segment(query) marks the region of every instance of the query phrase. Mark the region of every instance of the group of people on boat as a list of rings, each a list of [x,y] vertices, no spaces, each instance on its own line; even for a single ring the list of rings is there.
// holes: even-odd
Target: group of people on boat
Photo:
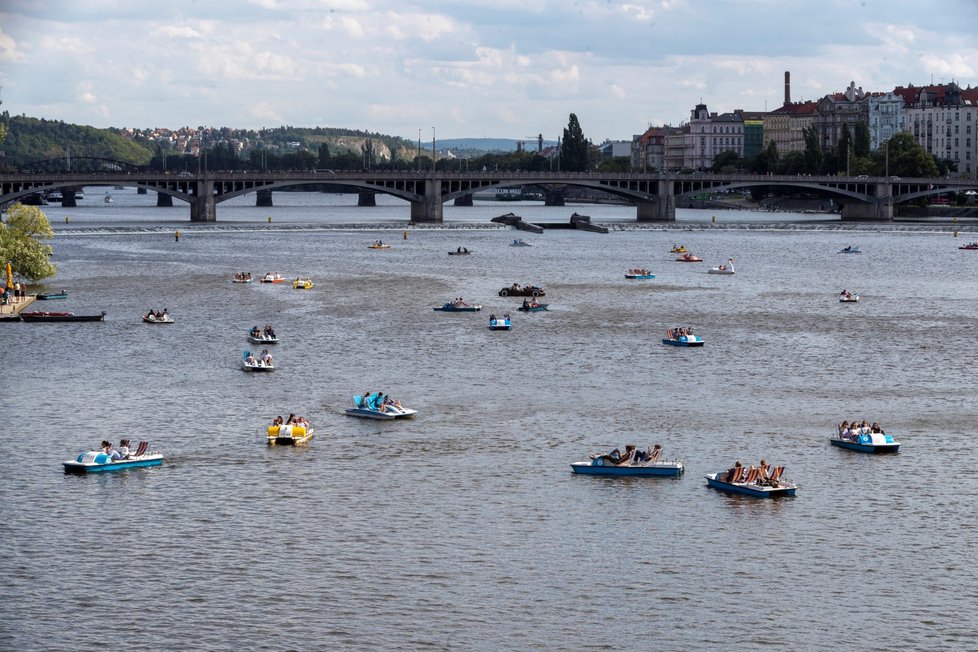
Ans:
[[[276,339],[275,332],[270,324],[266,324],[262,331],[256,324],[250,331],[250,336],[256,339]]]
[[[525,310],[538,307],[541,305],[535,297],[531,299],[523,298],[522,308]]]
[[[131,455],[130,448],[130,439],[121,439],[118,448],[113,448],[110,442],[105,440],[101,441],[101,451],[110,457],[112,461],[129,459]]]
[[[304,417],[298,416],[294,413],[290,413],[288,419],[285,419],[281,416],[276,417],[273,421],[272,426],[292,425],[302,427],[308,430],[309,428],[309,421]]]
[[[169,319],[168,313],[166,307],[161,311],[154,309],[150,309],[144,317],[145,319],[157,321],[165,321]]]
[[[850,301],[848,300],[852,300],[856,297],[851,292],[846,289],[845,289],[840,293],[840,297],[845,300]]]
[[[874,422],[870,425],[866,419],[860,423],[854,420],[852,422],[844,421],[839,424],[838,429],[838,434],[841,439],[848,441],[855,441],[860,435],[869,434],[886,434],[877,422]]]
[[[684,245],[676,244],[674,242],[674,244],[671,251],[673,253],[685,253],[687,250],[685,246]]]
[[[636,268],[634,269],[629,269],[627,273],[631,275],[642,276],[648,275],[652,273],[648,269],[640,268]]]
[[[624,452],[617,448],[606,454],[590,454],[592,460],[600,459],[605,463],[617,466],[636,465],[652,465],[659,461],[663,447],[658,443],[644,451],[636,448],[635,444],[626,444]]]
[[[678,327],[667,330],[667,336],[671,339],[678,340],[682,337],[686,337],[693,336],[693,329],[690,327]]]
[[[509,313],[504,313],[501,318],[497,318],[496,314],[490,314],[489,317],[490,322],[498,321],[502,320],[503,321],[509,321],[511,318]]]
[[[465,307],[469,307],[472,305],[465,301],[463,297],[456,297],[453,301],[449,302],[452,307],[459,308]]]
[[[379,247],[383,247],[384,245],[383,241],[378,239],[373,242],[371,246]]]
[[[465,247],[458,247],[456,253],[466,254],[469,253],[468,249]]]
[[[777,467],[773,469],[762,457],[758,466],[745,467],[738,459],[733,466],[720,477],[723,482],[753,484],[778,488],[781,484],[781,479],[785,467]]]
[[[250,272],[236,272],[234,276],[234,280],[239,281],[252,281],[252,277]]]
[[[273,366],[273,358],[267,348],[262,350],[257,359],[249,352],[245,359],[245,364],[252,366]]]
[[[401,403],[397,400],[393,399],[389,394],[386,395],[381,391],[374,393],[367,391],[357,398],[356,407],[360,409],[382,412],[398,412],[402,407]]]

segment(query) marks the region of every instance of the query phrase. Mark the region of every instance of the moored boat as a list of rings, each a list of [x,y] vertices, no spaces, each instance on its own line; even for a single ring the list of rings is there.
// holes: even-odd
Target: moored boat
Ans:
[[[759,498],[772,498],[780,496],[794,496],[798,485],[783,478],[784,467],[776,467],[769,477],[759,469],[748,469],[744,467],[738,466],[731,469],[705,475],[709,487],[726,492],[742,494]]]
[[[55,292],[39,293],[34,296],[38,300],[48,300],[65,299],[68,297],[68,293],[64,289],[59,292]]]
[[[260,283],[283,283],[287,281],[280,273],[276,272],[268,272],[259,278]]]
[[[489,329],[494,331],[499,330],[511,330],[512,326],[511,320],[508,314],[498,318],[494,315],[490,315],[489,320]]]
[[[133,468],[156,466],[162,465],[164,458],[163,454],[159,452],[151,452],[140,455],[133,455],[125,459],[112,460],[110,455],[102,451],[88,451],[80,454],[74,459],[63,462],[64,472],[69,473],[75,473],[80,474],[110,472]]]
[[[72,312],[56,312],[32,311],[20,313],[21,320],[31,322],[76,322],[103,321],[106,314],[104,311],[97,315],[77,315]]]

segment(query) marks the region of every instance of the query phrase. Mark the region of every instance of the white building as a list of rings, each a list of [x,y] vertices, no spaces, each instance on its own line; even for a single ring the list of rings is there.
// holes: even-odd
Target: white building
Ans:
[[[907,130],[907,114],[903,98],[891,92],[880,95],[872,95],[867,99],[868,115],[868,126],[870,145],[870,151],[877,151],[883,142],[900,132]]]

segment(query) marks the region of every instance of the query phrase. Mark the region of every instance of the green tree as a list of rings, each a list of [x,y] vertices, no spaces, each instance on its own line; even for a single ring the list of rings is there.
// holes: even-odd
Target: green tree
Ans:
[[[854,145],[853,149],[854,153],[857,157],[868,157],[870,154],[870,136],[867,122],[860,121],[855,124],[855,130]]]
[[[818,129],[815,125],[810,125],[803,130],[803,134],[805,145],[804,155],[805,167],[805,173],[812,174],[817,174],[821,171],[823,159]]]
[[[323,169],[327,169],[331,167],[331,157],[328,143],[324,142],[319,145],[317,167]]]
[[[852,137],[851,133],[847,124],[843,124],[841,136],[837,145],[836,159],[837,161],[837,172],[848,172],[851,164],[851,158],[853,148]]]
[[[615,172],[631,172],[631,159],[627,156],[622,156],[620,157],[612,157],[601,161],[598,165],[597,171],[602,172],[614,173]],[[534,157],[538,159],[543,157]]]
[[[47,218],[37,206],[27,206],[17,203],[8,210],[8,223],[0,223],[0,259],[4,264],[9,261],[15,274],[28,280],[35,281],[52,276],[56,273],[56,269],[49,259],[53,252],[52,247],[40,241],[53,238],[53,231]]]
[[[563,131],[560,153],[561,169],[568,171],[587,171],[590,157],[590,144],[585,138],[576,114],[570,113],[568,125]]]
[[[715,173],[731,173],[742,167],[743,163],[743,159],[734,150],[724,150],[715,156],[711,171]]]
[[[778,169],[779,163],[779,153],[775,142],[772,139],[768,144],[751,162],[749,167],[752,172],[759,174],[764,174],[773,173]]]
[[[911,134],[907,132],[900,132],[892,137],[876,152],[879,175],[888,174],[892,176],[911,177],[936,177],[941,175],[934,157],[918,144]]]

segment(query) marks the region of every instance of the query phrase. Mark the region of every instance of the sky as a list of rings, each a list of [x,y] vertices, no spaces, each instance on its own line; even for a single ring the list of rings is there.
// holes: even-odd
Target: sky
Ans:
[[[0,0],[0,99],[9,113],[99,127],[341,127],[423,139],[477,137],[557,139],[574,112],[589,140],[628,139],[652,125],[681,124],[700,101],[712,111],[773,110],[784,103],[783,73],[790,70],[792,100],[810,100],[844,90],[851,81],[865,90],[885,91],[902,86],[956,81],[963,87],[978,86],[978,0],[561,0],[162,0]]]

